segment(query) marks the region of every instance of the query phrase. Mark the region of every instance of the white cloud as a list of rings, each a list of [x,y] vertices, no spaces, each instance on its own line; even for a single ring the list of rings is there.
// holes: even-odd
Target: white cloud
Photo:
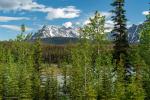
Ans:
[[[111,20],[110,19],[111,15],[112,17],[112,13],[110,12],[106,12],[104,11],[99,13],[106,17],[105,26],[104,24],[105,30],[105,32],[111,32],[112,31],[114,26],[114,22]]]
[[[114,22],[110,20],[106,20],[105,23],[104,28],[105,26],[105,32],[111,32],[113,30],[114,26]],[[86,25],[90,23],[90,20],[85,20],[83,23],[83,25]]]
[[[83,23],[83,25],[86,25],[90,23],[90,22],[89,18],[87,21],[86,19]]]
[[[67,22],[62,25],[65,26],[67,28],[72,27],[72,22]]]
[[[111,32],[114,26],[114,22],[110,20],[107,20],[105,23],[105,32]]]
[[[12,17],[4,16],[0,16],[0,22],[6,22],[11,21],[24,20],[29,20],[29,18],[25,17]]]
[[[148,15],[149,13],[149,11],[143,11],[142,14],[144,15]]]
[[[3,28],[12,30],[17,31],[21,31],[21,30],[20,26],[14,25],[0,25],[0,28]],[[33,29],[31,28],[26,27],[26,31],[29,31]]]
[[[34,0],[10,0],[12,1],[8,0],[0,0],[0,10],[5,10],[9,11],[12,10],[26,10],[39,9],[45,7],[44,5],[41,5],[35,2],[32,1]]]
[[[111,12],[100,12],[100,14],[101,14],[107,18],[109,18],[113,15],[112,14]]]
[[[37,4],[39,3],[32,1],[34,0],[11,0],[11,3],[10,0],[0,0],[0,10],[5,11],[23,11],[21,10],[28,11],[35,11],[40,12],[47,13],[47,17],[45,17],[49,20],[61,18],[72,18],[79,17],[80,15],[80,10],[77,9],[73,6],[69,6],[62,8],[56,8],[48,7],[42,4]]]
[[[47,19],[49,20],[61,18],[75,18],[80,16],[80,10],[77,9],[73,6],[69,6],[65,8],[59,8],[53,9],[55,8],[50,8],[46,11],[48,12]]]
[[[111,20],[106,20],[105,25],[105,32],[111,32],[113,30],[114,26],[114,22]],[[131,22],[127,22],[127,28],[131,27],[132,25],[132,23]]]

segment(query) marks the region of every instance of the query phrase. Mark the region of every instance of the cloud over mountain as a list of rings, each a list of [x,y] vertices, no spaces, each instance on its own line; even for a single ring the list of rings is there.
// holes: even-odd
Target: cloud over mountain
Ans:
[[[73,23],[72,25],[72,22],[66,22],[62,25],[65,26],[67,28],[72,27]]]

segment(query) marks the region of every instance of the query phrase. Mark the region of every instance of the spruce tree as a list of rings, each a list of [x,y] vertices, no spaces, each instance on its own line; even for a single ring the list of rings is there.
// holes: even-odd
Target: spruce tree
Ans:
[[[17,48],[21,50],[18,50],[19,56],[18,54],[19,59],[17,64],[18,72],[18,79],[19,83],[18,81],[19,91],[19,98],[22,99],[28,99],[30,100],[31,98],[31,71],[30,71],[32,66],[30,66],[32,65],[28,63],[28,60],[32,60],[28,58],[33,55],[28,55],[32,53],[29,53],[33,51],[29,48],[29,45],[23,42],[21,43],[19,43],[19,47],[20,47],[22,48]]]
[[[110,50],[106,51],[106,47],[105,49],[101,48],[102,51],[100,51],[96,58],[96,64],[95,75],[96,79],[95,77],[95,83],[92,84],[95,84],[96,82],[96,86],[95,86],[97,93],[97,100],[108,100],[112,98],[112,88],[113,90],[112,86],[113,88],[112,79],[112,72],[111,74],[112,68],[111,60],[112,58],[111,52]]]
[[[40,100],[41,99],[40,95],[41,91],[41,81],[42,83],[41,76],[41,68],[42,64],[41,66],[42,60],[42,52],[41,47],[40,40],[36,40],[35,45],[34,43],[34,47],[33,62],[33,68],[32,72],[33,70],[32,75],[32,79],[31,77],[32,83],[32,94],[33,100]]]
[[[17,73],[17,67],[15,63],[14,64],[14,59],[12,53],[11,54],[11,49],[8,49],[7,52],[7,56],[6,54],[7,60],[7,64],[5,64],[5,66],[3,80],[4,84],[3,82],[3,92],[4,90],[3,99],[6,100],[4,99],[18,98],[19,93],[18,92],[19,88],[18,87],[18,80],[17,75],[19,75],[15,73]]]
[[[115,1],[111,4],[114,8],[115,7],[113,11],[112,9],[112,13],[114,13],[114,16],[112,16],[112,20],[114,21],[114,28],[112,32],[113,32],[113,36],[115,37],[114,43],[114,47],[113,58],[115,64],[116,62],[116,68],[115,68],[116,70],[119,63],[122,58],[121,59],[121,55],[124,55],[125,56],[123,60],[124,60],[123,66],[124,66],[125,81],[127,82],[128,81],[129,83],[129,75],[131,75],[131,70],[132,72],[131,65],[129,59],[129,48],[128,37],[126,25],[127,18],[126,20],[125,14],[126,10],[125,12],[124,7],[125,0],[113,0]]]
[[[115,84],[117,84],[117,87],[122,88],[120,93],[122,93],[118,99],[128,99],[134,95],[130,95],[129,97],[130,92],[127,87],[129,86],[130,82],[132,82],[132,78],[134,70],[132,63],[131,65],[130,57],[129,52],[130,54],[130,49],[128,41],[128,35],[126,26],[126,22],[127,20],[125,14],[124,6],[125,0],[115,0],[111,5],[115,7],[114,11],[113,9],[112,12],[113,14],[114,12],[114,16],[112,16],[112,20],[114,21],[114,28],[112,32],[113,32],[113,36],[115,37],[114,44],[113,59],[114,65],[115,63],[114,73],[116,73],[116,77]]]
[[[40,39],[38,39],[35,41],[34,48],[34,65],[35,71],[36,69],[38,73],[40,73],[42,66],[41,68],[42,60],[42,48],[41,44]]]

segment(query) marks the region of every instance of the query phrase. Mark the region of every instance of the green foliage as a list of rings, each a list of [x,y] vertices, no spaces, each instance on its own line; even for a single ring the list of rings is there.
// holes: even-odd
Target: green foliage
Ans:
[[[47,78],[45,86],[45,94],[44,99],[47,100],[57,100],[58,96],[58,89],[57,82],[57,78],[58,77],[54,76],[53,72],[49,73],[48,73],[46,78]]]
[[[143,87],[145,91],[145,96],[146,94],[145,100],[149,100],[150,98],[150,85],[149,87],[150,81],[150,59],[149,61],[150,55],[150,19],[149,15],[150,17],[150,13],[148,16],[147,14],[147,19],[144,23],[142,28],[141,29],[140,36],[141,34],[140,38],[140,42],[139,49],[140,52],[139,53],[141,57],[142,58],[144,63],[145,63],[145,66],[143,66],[144,68],[143,67],[143,72],[142,76],[143,75],[142,79],[143,83]]]
[[[91,100],[102,100],[100,99],[106,100],[110,99],[112,94],[111,85],[112,81],[111,80],[111,52],[109,51],[105,51],[105,46],[108,45],[104,34],[104,29],[105,17],[100,15],[98,12],[96,12],[94,17],[92,18],[90,18],[90,23],[86,25],[80,30],[81,34],[81,40],[77,47],[72,50],[72,70],[70,73],[70,92],[71,98],[75,98],[75,100],[84,100],[82,99]]]
[[[38,40],[40,39],[36,40],[34,47],[34,59],[33,57],[34,61],[34,67],[36,71],[37,69],[37,72],[40,72],[41,68],[42,56],[42,52],[40,40]]]
[[[105,17],[101,15],[101,14],[96,11],[94,17],[89,19],[90,23],[89,23],[82,28],[81,28],[80,32],[81,34],[80,35],[81,39],[87,39],[88,37],[88,39],[93,41],[94,42],[105,40],[105,39],[104,35],[105,37],[104,30]]]
[[[117,63],[112,63],[113,56],[112,55],[112,44],[107,41],[104,30],[105,17],[100,15],[97,11],[94,17],[90,18],[90,23],[84,26],[80,31],[81,35],[80,37],[80,41],[77,45],[67,48],[67,52],[65,52],[66,48],[65,46],[48,46],[42,45],[38,38],[35,43],[26,43],[21,35],[17,41],[12,41],[0,43],[0,100],[10,100],[14,99],[21,100],[79,100],[149,100],[150,91],[150,87],[149,85],[150,81],[149,54],[150,50],[149,49],[149,37],[149,23],[147,20],[144,24],[144,26],[141,32],[140,43],[139,45],[134,45],[130,50],[131,55],[128,55],[128,48],[126,40],[126,32],[124,10],[123,11],[124,0],[116,0],[112,5],[116,7],[116,11],[112,11],[116,14],[112,19],[116,22],[115,26],[122,25],[121,28],[115,27],[114,30],[115,32],[119,32],[123,35],[117,37],[116,46],[121,47],[114,53],[118,53]],[[60,69],[59,75],[63,75],[63,82],[59,84],[58,74],[55,74],[55,70],[49,70],[50,65],[44,64],[43,58],[49,56],[54,57],[48,61],[52,64],[52,59],[57,59],[60,65],[58,69]],[[132,69],[129,75],[126,75],[126,68],[125,64],[128,64],[128,61],[131,61]],[[22,26],[22,33],[25,32],[25,26]],[[126,80],[126,76],[130,76],[130,81]],[[120,11],[121,15],[116,15],[119,13]],[[113,71],[114,66],[116,69]],[[124,48],[125,45],[127,48]],[[60,47],[62,50],[61,52]],[[114,49],[117,50],[117,48]]]
[[[112,57],[111,56],[111,52],[109,51],[100,51],[97,56],[96,58],[96,62],[95,75],[96,76],[95,79],[96,86],[95,86],[97,93],[97,100],[102,100],[100,99],[107,100],[112,98],[112,86],[113,88],[112,81],[112,66],[111,61]],[[104,49],[100,48],[103,50],[106,50]]]
[[[141,52],[140,53],[144,60],[145,60],[146,64],[150,65],[150,60],[149,59],[150,55],[149,57],[150,53],[150,19],[147,19],[147,20],[144,24],[141,30],[140,35],[140,50]]]
[[[127,20],[125,14],[126,11],[124,9],[124,4],[125,0],[113,0],[115,1],[111,4],[114,8],[114,10],[112,10],[112,13],[114,13],[114,16],[112,16],[112,21],[114,21],[115,25],[114,23],[114,28],[112,32],[113,32],[115,37],[114,46],[113,59],[115,64],[116,62],[117,66],[122,58],[121,59],[121,55],[123,55],[125,56],[124,59],[125,62],[123,64],[125,67],[125,69],[123,70],[127,71],[128,69],[128,67],[131,71],[132,68],[130,68],[129,53],[129,46],[127,36],[128,36],[127,32],[126,23]],[[126,76],[126,81],[129,81],[128,76]],[[129,72],[125,72],[127,73]]]

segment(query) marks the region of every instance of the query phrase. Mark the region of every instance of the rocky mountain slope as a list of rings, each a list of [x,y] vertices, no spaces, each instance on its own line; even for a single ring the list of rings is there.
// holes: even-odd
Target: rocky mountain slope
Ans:
[[[76,40],[77,42],[77,40],[79,36],[78,28],[73,28],[71,27],[67,28],[63,26],[58,26],[48,25],[44,25],[44,26],[33,35],[32,35],[31,39],[33,40],[39,38],[41,38],[45,44],[45,42],[48,43],[52,43],[52,44],[54,43],[55,45],[55,42],[60,44],[62,41],[64,44],[69,42],[69,41],[74,43]],[[133,24],[128,30],[128,38],[130,43],[135,43],[139,42],[139,30],[141,26],[142,25],[135,25]],[[108,39],[112,39],[111,34],[109,34],[108,37]]]
[[[79,34],[77,30],[79,29],[75,28],[70,28],[72,27],[67,28],[63,26],[55,26],[51,25],[53,26],[47,25],[45,25],[41,28],[43,29],[38,30],[38,32],[33,35],[32,38],[32,39],[41,38],[46,38],[61,37],[65,37],[78,38]]]

